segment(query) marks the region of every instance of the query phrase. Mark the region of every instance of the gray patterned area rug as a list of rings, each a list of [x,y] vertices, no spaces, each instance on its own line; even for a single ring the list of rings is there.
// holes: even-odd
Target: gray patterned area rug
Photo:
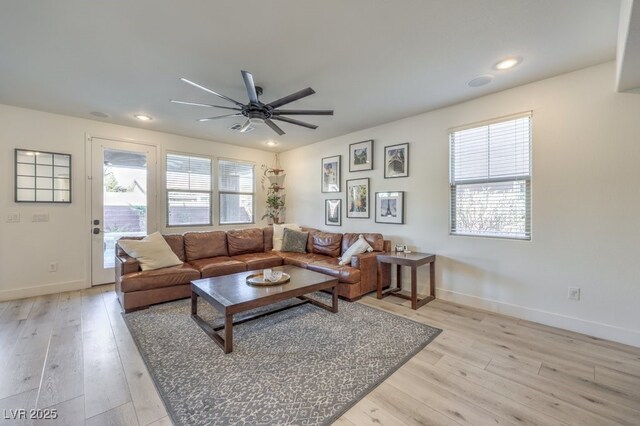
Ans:
[[[334,314],[309,304],[299,306],[234,326],[234,351],[227,355],[206,335],[190,317],[190,300],[182,300],[151,307],[147,310],[126,314],[125,320],[174,422],[179,425],[263,425],[286,424],[303,425],[330,424],[436,337],[441,330],[360,304],[340,301],[338,314]],[[199,299],[198,314],[210,323],[220,323],[222,318],[210,305]],[[325,294],[313,294],[329,303]]]

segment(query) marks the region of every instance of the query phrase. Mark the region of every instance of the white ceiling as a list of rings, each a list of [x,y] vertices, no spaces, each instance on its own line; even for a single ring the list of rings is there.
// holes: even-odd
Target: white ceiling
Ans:
[[[279,142],[276,150],[286,150],[588,66],[615,59],[620,0],[361,0],[177,1],[173,0],[49,1],[3,0],[0,4],[0,103],[94,119],[90,111],[100,111],[112,116],[104,121],[259,148],[270,138]],[[222,115],[224,111],[168,103],[170,98],[225,105],[224,101],[179,81],[183,76],[240,101],[247,100],[240,69],[253,72],[256,84],[264,88],[263,102],[273,100],[309,86],[318,93],[291,104],[287,108],[335,109],[334,117],[297,117],[320,126],[316,131],[281,123],[287,135],[279,136],[263,125],[246,135],[226,129],[238,118],[196,123],[197,118]],[[522,56],[522,64],[508,72],[491,70],[497,59],[512,55]],[[467,87],[467,81],[486,72],[496,75],[491,84],[478,88]],[[131,116],[137,113],[150,114],[154,120],[143,124]]]

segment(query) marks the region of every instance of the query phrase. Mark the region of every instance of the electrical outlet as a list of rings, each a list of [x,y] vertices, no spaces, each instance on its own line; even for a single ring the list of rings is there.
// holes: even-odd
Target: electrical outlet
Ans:
[[[8,213],[7,216],[6,222],[9,223],[19,223],[20,221],[20,213]]]
[[[57,272],[58,266],[57,262],[53,262],[49,263],[49,272]]]
[[[568,298],[571,300],[580,300],[580,288],[578,287],[568,287]]]

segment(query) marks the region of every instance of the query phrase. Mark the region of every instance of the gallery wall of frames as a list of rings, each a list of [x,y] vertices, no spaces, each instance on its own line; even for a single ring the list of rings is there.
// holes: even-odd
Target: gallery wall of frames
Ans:
[[[321,192],[325,194],[331,194],[335,196],[325,199],[325,226],[342,226],[343,209],[346,219],[369,219],[373,215],[376,223],[395,224],[405,224],[405,191],[395,191],[373,192],[370,186],[370,178],[359,176],[360,172],[374,171],[374,139],[349,144],[348,167],[348,174],[344,182],[345,195],[344,199],[338,195],[343,191],[342,178],[342,156],[338,155],[322,158],[321,169]],[[384,147],[383,170],[376,171],[383,174],[385,179],[404,178],[409,176],[409,142]]]

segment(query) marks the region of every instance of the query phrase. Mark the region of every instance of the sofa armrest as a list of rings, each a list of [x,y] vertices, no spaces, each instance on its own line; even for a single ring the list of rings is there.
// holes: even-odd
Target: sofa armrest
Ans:
[[[140,264],[136,259],[129,256],[125,254],[116,255],[115,259],[116,281],[122,276],[130,273],[137,272],[141,271]]]
[[[360,285],[362,293],[367,293],[376,290],[378,277],[378,265],[377,258],[378,252],[370,252],[353,256],[351,260],[351,266],[360,269],[361,278]]]

